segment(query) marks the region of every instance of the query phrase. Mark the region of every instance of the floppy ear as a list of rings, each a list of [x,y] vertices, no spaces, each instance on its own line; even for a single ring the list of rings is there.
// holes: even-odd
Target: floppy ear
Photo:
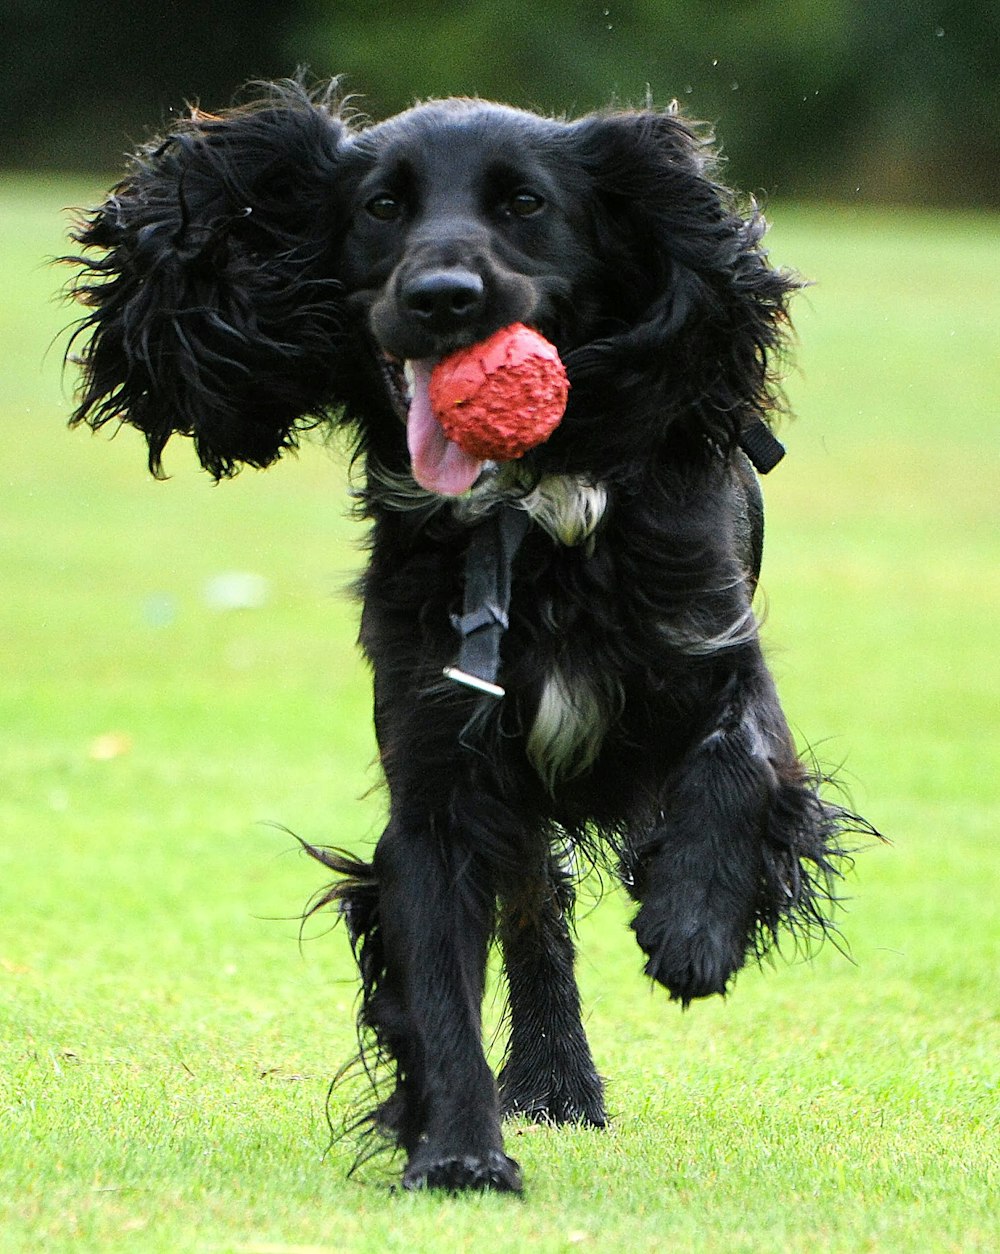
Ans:
[[[89,310],[72,337],[90,336],[77,361],[83,366],[83,381],[72,422],[97,428],[112,420],[128,422],[146,433],[151,471],[160,476],[163,448],[174,431],[193,438],[200,461],[216,478],[231,475],[241,462],[263,468],[296,443],[296,429],[318,418],[335,397],[334,365],[343,325],[340,289],[334,267],[344,126],[326,100],[314,100],[298,83],[272,87],[268,98],[215,117],[195,109],[163,139],[145,147],[133,160],[131,172],[75,232],[74,240],[98,256],[66,258],[83,266],[71,291]]]
[[[575,355],[576,375],[599,387],[601,377],[614,380],[607,402],[622,406],[621,386],[630,389],[626,404],[648,408],[651,381],[662,421],[669,416],[674,432],[688,428],[703,446],[704,437],[728,450],[747,426],[769,416],[780,406],[776,367],[788,330],[788,296],[803,284],[793,273],[772,269],[762,242],[767,225],[753,201],[743,212],[734,195],[715,177],[715,156],[709,142],[671,108],[596,115],[580,121],[575,139],[579,153],[596,186],[598,248],[615,274],[607,280],[618,287],[627,330]]]

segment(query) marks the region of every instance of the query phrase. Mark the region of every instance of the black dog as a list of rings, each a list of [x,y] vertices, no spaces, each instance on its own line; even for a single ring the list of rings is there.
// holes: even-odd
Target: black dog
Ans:
[[[136,157],[132,171],[74,237],[93,253],[74,289],[85,305],[84,386],[74,422],[128,421],[146,434],[153,473],[173,432],[193,437],[201,462],[216,478],[274,462],[310,423],[345,424],[356,433],[362,508],[372,525],[360,639],[374,670],[376,730],[392,805],[371,864],[313,849],[343,877],[323,898],[344,910],[361,972],[364,1037],[395,1067],[395,1089],[369,1118],[407,1152],[406,1187],[521,1189],[518,1166],[502,1149],[502,1114],[603,1126],[603,1094],[581,1023],[570,928],[577,853],[604,850],[639,907],[632,924],[650,975],[682,1003],[724,990],[748,958],[762,953],[782,925],[823,931],[843,831],[862,822],[824,799],[796,752],[762,655],[751,605],[762,551],[762,501],[745,449],[763,470],[781,453],[764,422],[779,404],[775,373],[796,278],[768,266],[757,209],[744,213],[714,175],[711,149],[673,110],[607,112],[567,123],[469,99],[426,103],[378,125],[356,124],[331,100],[289,83],[222,117],[196,111]],[[569,408],[551,439],[516,462],[470,466],[432,425],[407,437],[406,412],[426,411],[426,376],[434,360],[520,320],[556,344],[571,381]],[[484,1057],[480,1018],[487,948],[499,936],[509,985],[510,1047],[497,1083]]]

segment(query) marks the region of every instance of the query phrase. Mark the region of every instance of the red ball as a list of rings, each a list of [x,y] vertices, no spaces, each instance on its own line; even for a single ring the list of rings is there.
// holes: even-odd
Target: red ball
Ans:
[[[432,371],[430,382],[430,404],[447,437],[474,458],[506,461],[520,458],[525,452],[546,440],[558,425],[566,408],[569,385],[564,366],[554,346],[539,334],[519,322],[498,331],[484,341],[458,351],[441,360]]]

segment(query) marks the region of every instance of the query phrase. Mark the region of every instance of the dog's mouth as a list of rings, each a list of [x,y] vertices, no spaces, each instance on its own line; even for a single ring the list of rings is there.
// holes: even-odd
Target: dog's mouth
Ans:
[[[466,452],[448,438],[434,413],[429,392],[431,374],[436,363],[436,359],[414,359],[402,361],[384,352],[381,358],[386,387],[394,408],[405,423],[413,477],[420,486],[434,494],[451,497],[460,496],[473,487],[485,467],[485,462]]]

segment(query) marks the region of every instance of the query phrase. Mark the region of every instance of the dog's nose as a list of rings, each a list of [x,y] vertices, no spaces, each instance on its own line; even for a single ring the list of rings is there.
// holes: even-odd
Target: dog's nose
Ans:
[[[420,273],[411,277],[404,286],[400,294],[403,307],[428,328],[444,330],[458,326],[474,318],[482,308],[485,298],[485,288],[482,278],[474,272],[459,267]]]

